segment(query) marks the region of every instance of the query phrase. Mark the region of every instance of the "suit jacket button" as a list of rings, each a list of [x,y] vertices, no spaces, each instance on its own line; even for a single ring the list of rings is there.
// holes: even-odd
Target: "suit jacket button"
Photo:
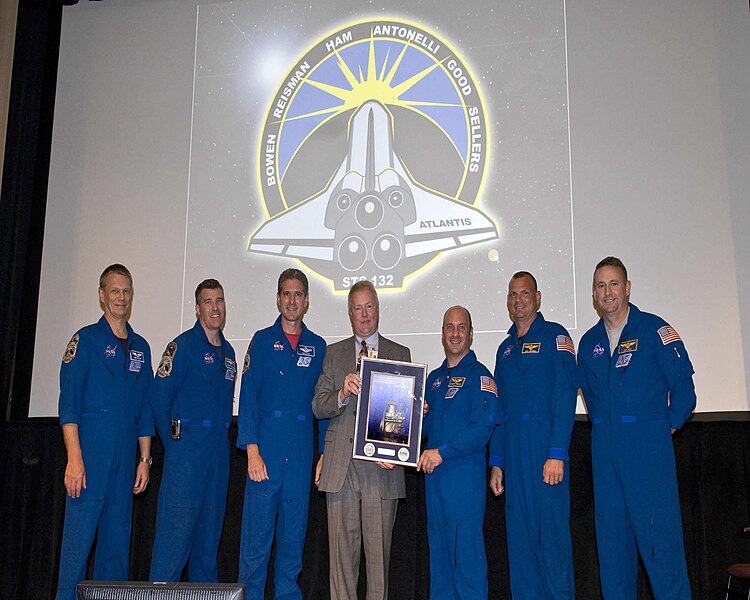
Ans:
[[[349,442],[352,443],[353,443],[353,438],[349,438]]]

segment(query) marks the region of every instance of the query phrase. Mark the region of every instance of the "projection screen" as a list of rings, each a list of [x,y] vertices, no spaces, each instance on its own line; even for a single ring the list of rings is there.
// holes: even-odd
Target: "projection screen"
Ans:
[[[718,74],[744,68],[726,46],[747,33],[747,22],[718,47],[715,36],[731,27],[742,3],[711,11],[697,0],[650,3],[605,7],[593,2],[573,8],[558,0],[506,2],[369,2],[283,3],[120,0],[67,7],[64,12],[31,406],[31,416],[56,415],[59,360],[74,330],[100,317],[96,290],[99,272],[110,262],[126,263],[135,277],[133,327],[150,341],[155,364],[166,344],[195,321],[193,289],[204,277],[216,277],[224,284],[228,311],[225,334],[241,358],[254,331],[276,319],[276,277],[287,266],[302,268],[310,278],[308,326],[331,342],[352,334],[346,313],[346,292],[357,279],[371,279],[380,292],[382,333],[411,347],[414,360],[435,368],[442,360],[439,329],[444,310],[455,303],[469,307],[474,321],[474,350],[489,368],[510,323],[504,303],[508,279],[516,270],[530,270],[540,282],[543,315],[568,327],[575,342],[597,319],[590,297],[592,268],[604,255],[619,255],[630,268],[635,305],[663,316],[682,334],[695,366],[700,411],[747,410],[746,377],[738,278],[733,227],[750,217],[734,195],[746,178],[732,161],[726,119],[739,112]],[[706,300],[706,277],[715,293]]]

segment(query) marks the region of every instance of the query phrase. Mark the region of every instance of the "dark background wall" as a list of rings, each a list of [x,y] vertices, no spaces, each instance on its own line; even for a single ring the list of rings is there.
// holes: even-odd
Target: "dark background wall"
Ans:
[[[741,537],[741,528],[750,524],[750,423],[744,414],[745,421],[691,421],[674,438],[688,568],[693,595],[696,600],[721,599],[728,564],[750,560],[750,536]],[[4,558],[0,563],[0,600],[49,600],[54,597],[65,504],[63,480],[66,458],[57,419],[34,419],[24,422],[3,424],[0,445],[0,466],[3,482],[0,503],[0,547]],[[407,498],[399,505],[391,564],[390,597],[394,600],[429,598],[429,567],[425,523],[423,475],[407,469]],[[571,447],[570,479],[571,495],[571,518],[577,599],[598,600],[600,596],[594,527],[590,453],[590,429],[585,420],[575,424]],[[313,489],[301,583],[305,599],[324,599],[328,597],[328,566],[325,499]],[[154,464],[148,489],[134,504],[131,568],[131,579],[144,580],[148,578],[163,454],[158,441],[154,450]],[[236,581],[238,571],[239,540],[246,466],[245,454],[233,450],[226,517],[219,559],[221,580]],[[488,561],[490,598],[510,599],[503,512],[504,500],[488,494],[485,534]],[[644,600],[653,598],[646,580],[641,573],[638,598]],[[236,438],[236,423],[230,430],[230,438]],[[266,597],[272,598],[270,586]]]

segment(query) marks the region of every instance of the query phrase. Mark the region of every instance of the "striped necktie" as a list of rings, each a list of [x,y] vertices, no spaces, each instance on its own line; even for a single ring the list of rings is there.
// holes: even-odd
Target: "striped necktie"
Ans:
[[[363,358],[368,356],[368,351],[367,344],[365,340],[361,340],[361,347],[358,355],[357,364],[357,365],[358,370],[360,366]]]

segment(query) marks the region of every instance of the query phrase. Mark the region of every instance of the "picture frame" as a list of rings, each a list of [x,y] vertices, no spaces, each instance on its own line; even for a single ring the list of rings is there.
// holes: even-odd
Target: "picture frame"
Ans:
[[[364,357],[361,362],[360,371],[361,385],[358,403],[353,450],[353,459],[390,463],[396,465],[417,467],[421,442],[427,366],[423,364]]]

